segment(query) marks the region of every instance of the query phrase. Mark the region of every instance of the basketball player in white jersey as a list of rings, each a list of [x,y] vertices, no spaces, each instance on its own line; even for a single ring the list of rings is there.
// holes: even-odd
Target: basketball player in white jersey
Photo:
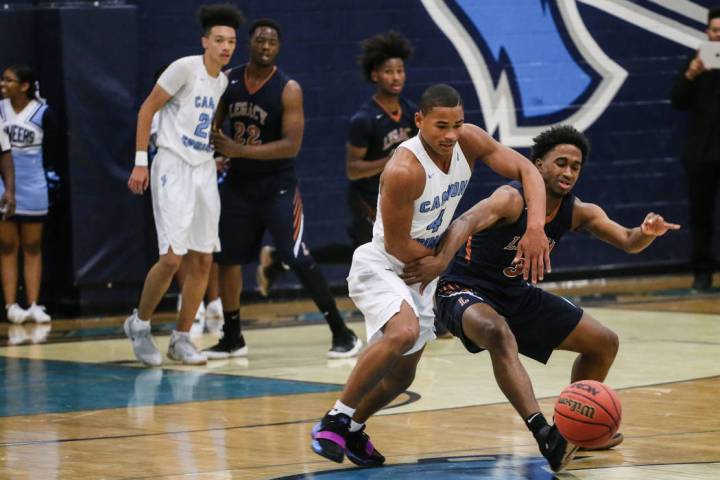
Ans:
[[[143,104],[138,115],[135,167],[128,182],[129,189],[136,194],[142,194],[148,186],[148,170],[147,149],[152,118],[157,111],[161,112],[157,141],[158,151],[154,159],[150,181],[160,258],[147,275],[138,308],[125,322],[124,330],[132,342],[135,356],[146,365],[156,366],[162,363],[161,355],[150,333],[150,318],[169,286],[184,257],[187,272],[182,291],[182,302],[177,328],[171,335],[167,356],[171,359],[187,364],[204,364],[207,360],[190,341],[189,334],[197,308],[205,291],[212,262],[212,252],[220,250],[218,231],[220,207],[213,150],[209,143],[210,126],[217,105],[229,81],[221,70],[229,62],[236,46],[236,30],[244,20],[241,13],[230,5],[201,6],[198,16],[203,29],[202,43],[205,54],[181,58],[168,66]]]
[[[528,207],[528,225],[516,258],[524,258],[524,277],[531,276],[533,281],[541,280],[546,266],[549,272],[549,243],[543,229],[545,218],[545,190],[543,180],[531,163],[515,151],[503,146],[478,127],[463,124],[464,115],[461,97],[452,87],[440,84],[430,87],[423,93],[416,119],[420,134],[400,145],[387,165],[381,178],[376,221],[371,242],[361,246],[355,251],[348,281],[350,295],[365,317],[368,346],[358,361],[335,405],[313,429],[312,451],[335,462],[342,462],[345,453],[351,461],[362,466],[379,466],[386,460],[373,446],[364,430],[364,421],[410,386],[426,342],[435,338],[433,304],[436,279],[423,291],[417,285],[407,286],[401,276],[406,263],[431,255],[451,222],[456,208],[468,184],[476,159],[480,159],[496,172],[506,177],[522,181]]]

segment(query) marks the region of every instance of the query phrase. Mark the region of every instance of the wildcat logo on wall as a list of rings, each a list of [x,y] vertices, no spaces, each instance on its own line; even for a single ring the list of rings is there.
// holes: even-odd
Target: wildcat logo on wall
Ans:
[[[567,122],[582,130],[587,129],[601,116],[625,81],[628,73],[601,49],[586,26],[578,9],[579,2],[691,49],[696,49],[705,38],[705,32],[698,28],[698,23],[706,24],[707,9],[690,1],[650,0],[642,6],[626,0],[505,0],[488,1],[465,0],[421,0],[431,18],[452,43],[465,64],[478,98],[486,128],[490,132],[499,134],[500,141],[512,147],[530,146],[533,137],[549,126]]]

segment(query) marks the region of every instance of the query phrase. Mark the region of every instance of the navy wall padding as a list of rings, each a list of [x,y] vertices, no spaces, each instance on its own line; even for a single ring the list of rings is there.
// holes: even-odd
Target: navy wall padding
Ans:
[[[69,146],[72,217],[74,237],[74,260],[75,282],[81,284],[141,281],[144,276],[144,200],[129,193],[126,184],[134,156],[134,145],[137,98],[138,47],[136,8],[132,6],[125,7],[59,10],[62,28],[61,35],[68,113]]]
[[[25,39],[14,49],[0,48],[0,60],[23,57],[19,52],[61,51],[59,69],[70,138],[70,173],[73,245],[73,281],[85,289],[124,284],[137,289],[157,249],[147,211],[147,200],[128,195],[125,184],[131,168],[137,108],[152,87],[152,74],[157,68],[183,56],[202,53],[199,27],[194,15],[204,0],[127,0],[128,6],[92,8],[89,1],[80,8],[60,8],[56,35],[51,26],[19,8],[10,13],[0,10],[0,38],[5,46],[19,38]],[[345,205],[345,143],[349,116],[373,93],[373,87],[364,82],[356,64],[361,39],[393,28],[407,34],[417,50],[407,64],[406,96],[416,100],[430,83],[450,82],[465,98],[466,120],[484,127],[483,111],[468,69],[455,47],[437,26],[421,2],[413,0],[384,1],[316,0],[248,0],[238,3],[249,21],[263,16],[278,20],[284,32],[278,65],[301,84],[304,94],[306,125],[303,146],[296,163],[305,207],[305,238],[311,250],[326,243],[345,242],[349,211]],[[593,152],[575,192],[584,201],[600,204],[610,216],[627,226],[638,226],[648,211],[655,211],[686,227],[688,218],[685,178],[678,156],[685,137],[686,114],[673,111],[668,100],[674,78],[692,49],[585,2],[576,2],[579,18],[600,50],[628,73],[621,87],[586,132],[593,144]],[[486,15],[514,19],[499,26],[505,32],[498,47],[480,31],[470,33],[473,40],[498,48],[493,79],[507,75],[519,105],[525,88],[545,83],[550,88],[571,85],[573,79],[552,77],[559,68],[552,55],[539,52],[534,61],[540,74],[516,77],[522,66],[513,63],[510,37],[537,28],[537,42],[546,41],[549,14],[559,28],[557,34],[567,42],[570,34],[558,15],[560,2],[540,0],[483,0]],[[640,255],[628,255],[584,234],[566,236],[552,254],[555,272],[588,272],[624,267],[683,266],[688,262],[689,230],[684,228],[661,239]],[[632,5],[690,28],[702,36],[705,22],[682,13],[682,8],[643,0]],[[504,181],[479,164],[461,207],[469,207]],[[247,59],[247,25],[241,28],[232,66]],[[545,16],[543,22],[519,28],[529,7]],[[342,286],[347,267],[327,269],[332,284]],[[572,44],[568,46],[579,70],[590,71]],[[448,0],[444,2],[457,12],[471,0]],[[247,269],[246,288],[253,289],[252,269]],[[705,9],[715,4],[714,0],[694,1]],[[294,277],[286,274],[286,286],[297,287]],[[12,5],[42,2],[5,1]]]

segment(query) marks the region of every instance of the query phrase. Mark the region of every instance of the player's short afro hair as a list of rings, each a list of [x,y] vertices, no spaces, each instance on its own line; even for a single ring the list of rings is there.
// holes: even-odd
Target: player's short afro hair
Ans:
[[[530,160],[534,161],[538,159],[542,159],[547,153],[557,146],[563,144],[568,144],[576,146],[581,152],[582,156],[581,160],[583,165],[585,164],[591,148],[588,138],[582,133],[570,125],[559,125],[548,129],[533,138],[533,144],[531,148]]]

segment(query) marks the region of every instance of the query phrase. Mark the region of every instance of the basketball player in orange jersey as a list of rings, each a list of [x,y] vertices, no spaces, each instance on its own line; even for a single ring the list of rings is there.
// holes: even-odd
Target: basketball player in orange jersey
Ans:
[[[481,201],[456,220],[449,228],[441,254],[423,258],[406,266],[403,276],[407,283],[426,285],[450,264],[439,280],[435,297],[439,321],[473,353],[488,349],[498,385],[530,429],[553,470],[558,472],[571,460],[574,453],[563,457],[554,446],[563,440],[555,426],[550,427],[540,410],[529,377],[518,357],[518,352],[544,364],[555,349],[579,352],[572,369],[571,380],[604,380],[617,353],[619,342],[616,334],[566,299],[549,293],[530,284],[521,277],[520,265],[515,263],[517,244],[528,220],[521,184],[512,182],[499,188],[489,197]],[[590,145],[586,137],[571,126],[560,126],[545,131],[535,138],[530,156],[545,181],[547,199],[545,231],[552,249],[567,231],[585,230],[606,242],[629,253],[640,252],[668,230],[676,230],[680,226],[665,222],[662,216],[650,212],[639,227],[628,229],[611,220],[600,207],[580,200],[571,193],[589,153]],[[610,448],[622,442],[622,434],[618,433],[600,450]]]
[[[433,304],[435,281],[426,288],[405,285],[400,276],[405,265],[425,256],[432,255],[451,222],[455,211],[466,188],[476,161],[481,161],[500,175],[521,180],[528,202],[528,225],[518,241],[517,255],[529,259],[523,266],[525,278],[542,279],[545,267],[549,267],[549,243],[543,230],[545,193],[541,176],[523,156],[499,143],[475,125],[464,124],[464,111],[460,94],[450,86],[441,84],[428,87],[420,98],[420,110],[414,118],[420,133],[399,145],[381,176],[376,220],[372,240],[355,250],[348,280],[349,294],[365,318],[368,347],[360,357],[335,405],[313,429],[312,449],[315,453],[336,462],[342,462],[346,454],[352,462],[362,466],[379,466],[386,460],[373,446],[363,428],[366,420],[411,385],[426,342],[435,338]]]

